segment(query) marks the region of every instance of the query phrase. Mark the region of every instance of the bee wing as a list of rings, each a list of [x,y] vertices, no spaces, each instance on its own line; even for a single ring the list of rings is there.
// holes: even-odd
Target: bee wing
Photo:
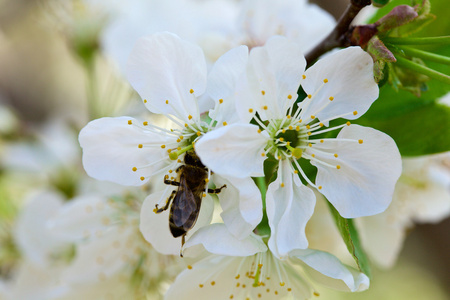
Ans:
[[[197,219],[200,207],[197,203],[198,202],[194,194],[191,189],[187,186],[183,177],[180,177],[180,186],[178,192],[175,197],[172,207],[173,211],[172,212],[173,223],[178,227],[181,227],[187,230],[191,229],[195,223],[196,219]]]

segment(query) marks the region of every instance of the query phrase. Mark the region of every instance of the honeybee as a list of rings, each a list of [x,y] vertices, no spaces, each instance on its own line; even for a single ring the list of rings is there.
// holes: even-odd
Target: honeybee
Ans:
[[[185,153],[184,160],[184,164],[178,167],[176,171],[178,175],[178,181],[169,180],[167,174],[164,179],[164,184],[178,186],[178,189],[173,191],[168,198],[164,207],[160,208],[156,203],[155,212],[160,213],[168,209],[171,203],[169,218],[169,228],[174,238],[182,236],[181,247],[185,244],[185,236],[189,230],[193,228],[198,218],[200,210],[203,195],[205,191],[214,194],[218,194],[226,185],[216,189],[206,189],[208,170],[203,164],[193,149]]]

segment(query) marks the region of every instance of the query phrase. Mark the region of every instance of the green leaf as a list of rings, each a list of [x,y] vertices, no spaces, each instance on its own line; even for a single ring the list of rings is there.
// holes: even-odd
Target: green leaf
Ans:
[[[330,210],[334,218],[335,222],[346,245],[348,250],[353,257],[360,271],[367,275],[370,279],[371,275],[371,270],[368,258],[363,249],[360,242],[359,237],[357,230],[354,225],[352,219],[347,219],[342,217],[336,209],[328,202]]]
[[[363,117],[358,122],[359,124],[372,127],[388,134],[395,140],[402,156],[416,156],[437,153],[446,151],[450,151],[450,107],[436,103],[428,103],[423,102],[418,104],[417,101],[412,105],[404,106],[402,113],[395,116],[395,111],[392,111],[392,115],[387,119],[371,120],[367,118]]]

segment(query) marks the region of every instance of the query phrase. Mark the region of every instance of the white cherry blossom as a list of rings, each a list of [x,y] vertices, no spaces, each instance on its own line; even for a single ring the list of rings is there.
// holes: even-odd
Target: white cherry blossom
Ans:
[[[387,135],[374,129],[348,123],[330,126],[331,121],[341,118],[352,120],[365,113],[378,96],[378,88],[372,76],[372,59],[360,47],[350,47],[327,56],[305,71],[305,60],[298,45],[282,37],[272,37],[264,47],[252,48],[246,74],[241,77],[237,86],[236,107],[242,123],[233,124],[208,133],[196,144],[196,150],[204,164],[219,174],[244,178],[250,176],[264,176],[263,165],[268,156],[278,160],[277,178],[268,187],[266,208],[272,233],[269,242],[270,249],[279,257],[287,255],[291,249],[306,249],[308,245],[304,232],[305,225],[313,213],[315,202],[314,193],[303,184],[302,180],[326,196],[344,218],[352,218],[376,214],[385,210],[391,201],[395,184],[401,172],[400,155],[394,141]],[[314,184],[308,177],[300,164],[306,160],[318,169]],[[297,91],[300,85],[308,96],[301,102],[296,103]],[[327,133],[341,129],[336,138],[329,137]],[[256,124],[247,124],[252,119]]]
[[[161,183],[165,179],[175,180],[175,173],[183,163],[184,152],[193,151],[195,143],[206,133],[237,121],[234,103],[234,89],[239,76],[244,72],[248,57],[248,50],[246,46],[234,48],[221,57],[207,74],[205,58],[200,48],[170,33],[158,33],[143,38],[138,41],[130,57],[128,64],[128,76],[131,84],[141,96],[145,105],[150,112],[164,115],[174,124],[173,128],[164,128],[146,121],[139,121],[131,117],[104,118],[92,121],[80,132],[79,140],[83,150],[83,164],[88,174],[97,179],[110,181],[125,185],[141,185],[147,183],[151,177]],[[233,176],[221,177],[208,172],[201,214],[205,216],[204,224],[209,223],[213,209],[212,201],[207,193],[208,182],[227,186],[219,197],[223,208],[223,219],[232,232],[239,237],[247,236],[262,219],[262,205],[259,191],[251,178],[236,180]],[[146,239],[154,245],[156,249],[166,254],[179,254],[179,240],[174,240],[168,231],[168,212],[157,215],[153,212],[155,205],[162,207],[174,187],[166,186],[164,191],[153,193],[146,199],[141,214],[141,229]],[[210,108],[211,122],[205,122],[200,114]],[[229,203],[222,200],[230,198]],[[240,205],[243,209],[236,209]]]
[[[289,253],[287,260],[280,260],[268,249],[261,237],[253,234],[242,240],[238,240],[228,232],[224,224],[214,224],[209,227],[201,228],[186,244],[186,253],[197,247],[203,247],[212,254],[189,266],[177,278],[166,294],[165,299],[250,299],[307,299],[314,295],[320,295],[313,287],[310,277],[326,286],[345,291],[359,291],[367,289],[369,285],[368,277],[352,268],[342,264],[337,258],[328,253],[312,249],[300,250],[295,250]],[[201,235],[210,236],[209,231],[214,230],[216,239],[205,238]]]

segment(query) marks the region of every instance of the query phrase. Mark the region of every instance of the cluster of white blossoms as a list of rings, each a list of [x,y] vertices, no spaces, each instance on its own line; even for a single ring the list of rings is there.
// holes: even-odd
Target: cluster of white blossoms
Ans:
[[[394,141],[382,132],[343,121],[337,125],[335,119],[353,120],[365,113],[378,96],[378,88],[373,78],[371,57],[358,47],[353,47],[330,54],[305,71],[306,63],[299,45],[284,37],[274,36],[263,47],[254,47],[250,52],[246,46],[235,47],[217,60],[208,73],[202,49],[170,33],[164,32],[141,38],[134,47],[128,63],[128,79],[151,112],[165,115],[174,124],[170,129],[129,117],[105,118],[92,121],[81,131],[79,139],[83,150],[83,165],[90,176],[126,185],[141,185],[149,181],[169,184],[153,191],[146,199],[141,210],[140,228],[144,238],[163,254],[180,254],[180,239],[172,238],[167,213],[155,213],[175,191],[176,174],[186,163],[184,156],[198,156],[207,174],[198,185],[203,189],[198,206],[198,219],[194,228],[182,236],[186,241],[181,250],[184,255],[198,260],[181,273],[166,295],[166,299],[211,299],[212,295],[223,295],[224,299],[252,299],[290,296],[294,299],[309,298],[315,291],[307,277],[336,288],[349,291],[365,290],[369,285],[368,276],[343,263],[329,253],[309,248],[304,228],[313,214],[315,203],[314,189],[325,195],[343,217],[352,218],[377,214],[385,210],[391,201],[395,184],[401,173],[401,158]],[[207,189],[224,186],[218,196],[221,208],[220,218],[211,224],[215,204]],[[264,198],[252,177],[272,177]],[[277,161],[275,174],[264,173],[266,159]],[[314,180],[304,169],[304,160],[318,169]],[[300,86],[306,94],[305,99],[297,99]],[[189,186],[180,186],[179,190],[193,188]],[[329,134],[340,129],[336,137]]]

